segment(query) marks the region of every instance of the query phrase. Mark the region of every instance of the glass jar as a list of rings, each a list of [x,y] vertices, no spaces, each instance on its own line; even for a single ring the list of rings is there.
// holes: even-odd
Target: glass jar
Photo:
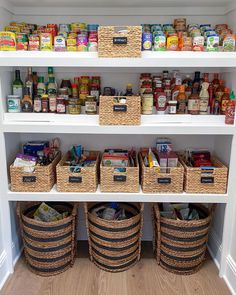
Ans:
[[[176,114],[177,112],[177,101],[169,101],[168,104],[169,114]]]
[[[74,115],[82,114],[81,113],[81,106],[79,102],[79,99],[77,98],[70,98],[69,100],[68,113]]]
[[[65,88],[60,88],[58,92],[58,98],[59,96],[62,100],[62,98],[64,99],[64,103],[63,103],[65,106],[65,112],[63,113],[68,113],[69,97],[69,95],[68,88],[67,88],[63,87]]]
[[[89,115],[93,114],[97,114],[97,104],[96,97],[94,96],[87,96],[85,102],[85,110],[86,114],[90,114]]]

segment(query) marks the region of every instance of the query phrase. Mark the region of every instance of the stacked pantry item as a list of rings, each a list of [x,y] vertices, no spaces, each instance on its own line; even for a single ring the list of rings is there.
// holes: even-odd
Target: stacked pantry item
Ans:
[[[17,212],[20,222],[22,238],[23,238],[25,258],[30,269],[35,273],[42,276],[50,276],[58,274],[65,271],[73,265],[76,253],[76,243],[77,213],[77,206],[76,204],[53,202],[51,203],[47,202],[47,205],[56,210],[62,214],[67,212],[67,216],[57,221],[48,222],[42,221],[38,219],[34,219],[35,212],[40,207],[40,202],[18,202]]]
[[[157,203],[153,205],[154,217],[154,228],[155,238],[154,242],[157,261],[162,267],[171,272],[178,274],[186,275],[194,273],[198,271],[204,261],[208,238],[209,231],[212,217],[214,205],[210,210],[200,205],[190,205],[191,210],[196,210],[199,215],[199,219],[187,220],[171,219],[175,217],[165,215],[160,211],[163,210],[162,205]]]
[[[102,203],[86,203],[85,206],[86,221],[89,245],[89,251],[91,260],[99,267],[104,270],[112,272],[118,272],[126,270],[133,266],[140,259],[141,243],[141,233],[143,221],[143,213],[144,205],[141,203],[125,203],[115,204],[116,209],[125,212],[126,217],[123,217],[119,220],[110,220],[109,215],[101,217],[98,213],[102,206],[109,210],[113,206],[114,208],[114,203],[110,204]]]

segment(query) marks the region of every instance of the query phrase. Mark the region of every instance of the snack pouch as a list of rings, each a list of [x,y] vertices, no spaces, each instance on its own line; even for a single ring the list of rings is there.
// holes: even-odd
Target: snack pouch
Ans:
[[[219,36],[215,35],[210,35],[207,39],[207,51],[210,52],[215,52],[219,51]]]
[[[167,50],[170,51],[177,51],[178,49],[178,37],[176,36],[169,36],[167,39]]]
[[[166,37],[163,35],[156,35],[154,38],[154,51],[166,51]]]
[[[0,32],[0,50],[3,51],[15,51],[16,49],[16,37],[15,33],[11,32]]]
[[[231,52],[235,51],[236,40],[236,36],[234,35],[226,35],[223,41],[223,51],[226,52]]]

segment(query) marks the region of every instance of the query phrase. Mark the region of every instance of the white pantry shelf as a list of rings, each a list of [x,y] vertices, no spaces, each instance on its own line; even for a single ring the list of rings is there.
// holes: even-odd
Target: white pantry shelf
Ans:
[[[36,67],[45,67],[49,66],[58,67],[75,67],[98,68],[150,68],[164,68],[168,67],[187,68],[191,67],[196,68],[204,67],[221,69],[220,68],[236,68],[236,52],[159,52],[142,52],[142,58],[98,58],[97,52],[61,52],[39,51],[21,51],[9,52],[0,52],[0,67],[15,67],[20,66],[25,67],[29,66]]]
[[[99,185],[96,193],[78,193],[58,192],[55,185],[50,192],[13,192],[8,189],[8,201],[57,201],[80,202],[101,202],[105,201],[110,202],[114,201],[121,202],[145,202],[149,203],[154,202],[175,202],[182,203],[186,202],[195,203],[228,203],[228,194],[194,194],[182,193],[178,194],[174,193],[146,194],[141,191],[141,190],[137,193],[105,193],[101,192]]]
[[[99,125],[99,115],[80,115],[76,116],[70,115],[48,114],[22,113],[5,113],[2,127],[4,132],[10,132],[25,133],[29,132],[40,133],[46,133],[95,134],[208,134],[206,135],[215,134],[233,135],[235,131],[235,125],[226,125],[224,122],[224,116],[215,116],[209,115],[205,116],[179,115],[153,115],[149,116],[141,115],[141,126],[103,126]]]

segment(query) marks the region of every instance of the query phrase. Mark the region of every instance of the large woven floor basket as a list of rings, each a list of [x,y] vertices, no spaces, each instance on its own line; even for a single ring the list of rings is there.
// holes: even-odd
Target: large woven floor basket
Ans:
[[[163,268],[169,271],[177,274],[186,275],[192,274],[198,271],[204,261],[208,238],[208,235],[212,217],[214,205],[210,210],[203,206],[199,205],[193,205],[201,214],[203,218],[202,219],[190,221],[176,220],[161,217],[160,212],[160,204],[156,204],[153,206],[154,216],[154,242],[156,255],[158,264]]]
[[[17,213],[19,217],[21,227],[21,231],[24,245],[24,252],[26,261],[31,271],[41,276],[52,276],[63,272],[72,266],[74,262],[76,251],[76,234],[77,212],[77,205],[75,204],[56,202],[46,203],[61,213],[64,212],[69,212],[69,216],[59,221],[51,222],[43,222],[35,220],[32,217],[35,211],[41,203],[39,202],[19,202],[17,205]]]
[[[141,244],[141,233],[143,221],[143,204],[137,203],[120,203],[120,207],[121,207],[135,215],[127,220],[116,221],[104,220],[91,213],[92,209],[105,204],[103,203],[86,203],[85,208],[86,220],[88,235],[90,258],[98,267],[106,271],[113,272],[119,272],[127,270],[134,265],[140,260]]]

